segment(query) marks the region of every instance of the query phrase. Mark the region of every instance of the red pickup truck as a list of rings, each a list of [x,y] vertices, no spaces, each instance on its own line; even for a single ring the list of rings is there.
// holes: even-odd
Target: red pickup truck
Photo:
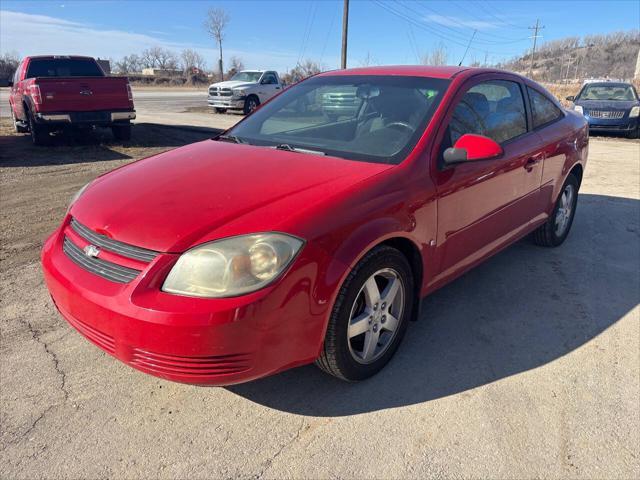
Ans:
[[[136,117],[131,89],[127,77],[107,77],[96,61],[92,57],[72,56],[33,56],[24,58],[17,68],[13,80],[9,82],[11,87],[9,100],[12,117],[16,131],[24,133],[29,132],[34,144],[41,145],[48,142],[50,132],[63,129],[70,126],[85,127],[103,126],[111,128],[115,137],[120,140],[129,140],[131,135],[131,120]]]

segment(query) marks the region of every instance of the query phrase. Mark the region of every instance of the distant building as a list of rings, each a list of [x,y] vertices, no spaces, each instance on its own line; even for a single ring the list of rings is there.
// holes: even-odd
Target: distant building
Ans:
[[[183,74],[183,71],[178,69],[171,69],[149,68],[143,68],[141,74],[147,76],[158,76],[162,77],[173,76],[178,76]]]
[[[110,62],[111,61],[98,58],[96,60],[99,65],[107,76],[111,74],[111,67]]]

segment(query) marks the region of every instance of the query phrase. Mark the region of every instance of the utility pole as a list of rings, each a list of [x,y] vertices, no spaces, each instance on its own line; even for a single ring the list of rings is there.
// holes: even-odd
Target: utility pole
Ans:
[[[529,70],[528,76],[531,77],[533,68],[535,52],[536,50],[536,46],[538,35],[539,30],[543,29],[545,27],[539,25],[539,19],[537,19],[536,22],[535,26],[531,27],[527,27],[531,30],[534,30],[534,35],[530,38],[533,38],[533,45]]]
[[[346,70],[347,66],[347,48],[348,26],[349,2],[349,0],[344,0],[343,16],[342,35],[342,41],[341,64],[341,68]]]

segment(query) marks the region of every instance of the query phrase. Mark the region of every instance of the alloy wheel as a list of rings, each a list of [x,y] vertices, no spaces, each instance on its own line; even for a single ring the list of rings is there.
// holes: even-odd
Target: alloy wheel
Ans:
[[[370,364],[382,356],[390,347],[403,319],[404,307],[405,288],[399,275],[394,269],[386,268],[378,271],[369,277],[361,288],[351,309],[347,332],[349,350],[354,360],[363,364]]]
[[[569,226],[574,205],[575,190],[573,185],[567,183],[561,195],[560,202],[555,218],[555,233],[557,237],[562,237]]]

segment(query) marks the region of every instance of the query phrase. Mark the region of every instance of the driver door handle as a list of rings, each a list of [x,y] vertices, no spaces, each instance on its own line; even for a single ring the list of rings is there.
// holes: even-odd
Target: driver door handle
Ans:
[[[542,160],[542,155],[537,155],[528,158],[524,166],[525,170],[527,170],[527,172],[531,172],[532,171],[534,166]]]

